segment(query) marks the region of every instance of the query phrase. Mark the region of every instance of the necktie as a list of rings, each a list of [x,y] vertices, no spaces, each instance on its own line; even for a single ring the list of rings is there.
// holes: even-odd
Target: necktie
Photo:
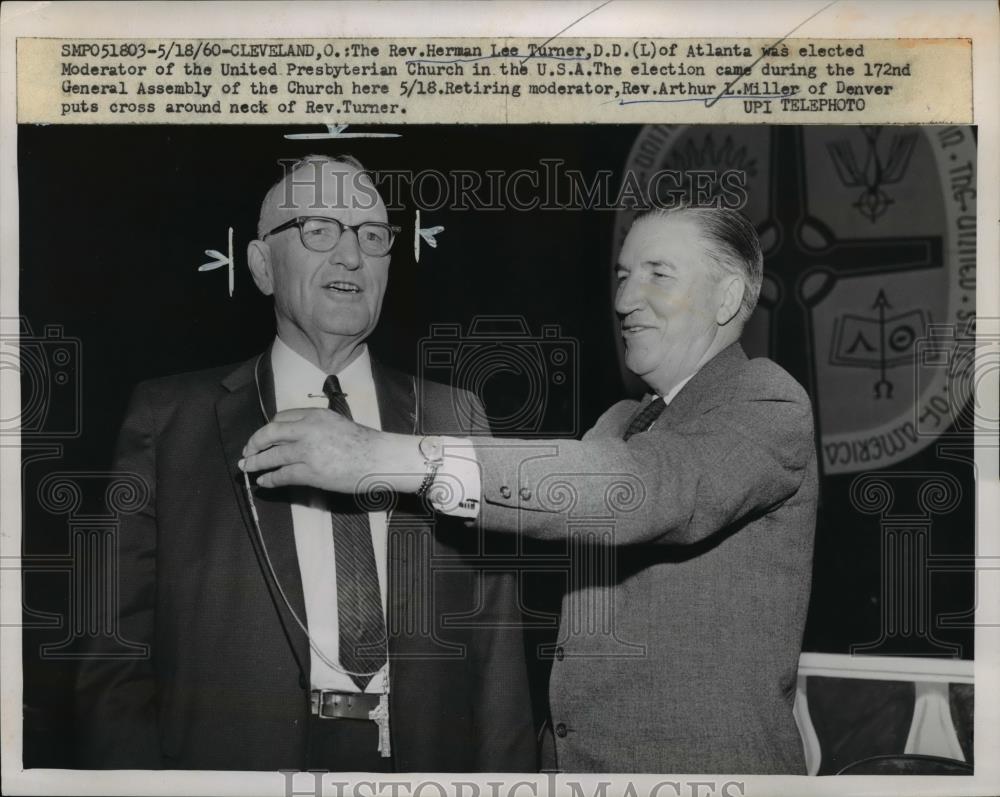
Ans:
[[[386,628],[383,614],[370,525],[367,512],[359,510],[354,500],[341,500],[331,512],[335,551],[339,629],[339,660],[360,690],[364,691],[372,677],[386,663]],[[350,408],[336,376],[330,375],[325,381],[323,391],[328,399],[330,409],[352,420]]]
[[[647,431],[653,423],[665,409],[665,402],[661,397],[657,396],[647,405],[642,409],[636,413],[630,421],[623,437],[626,441],[635,434]]]

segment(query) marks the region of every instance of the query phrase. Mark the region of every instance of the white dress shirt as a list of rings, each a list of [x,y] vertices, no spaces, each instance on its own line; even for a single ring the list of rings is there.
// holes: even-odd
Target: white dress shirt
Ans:
[[[342,669],[339,659],[339,630],[336,567],[331,515],[321,504],[323,496],[318,491],[305,488],[294,492],[291,508],[295,542],[303,589],[311,651],[311,688],[356,692],[357,686],[349,676],[330,665],[329,661]],[[322,389],[328,375],[276,337],[271,355],[277,411],[303,407],[328,407],[328,400]],[[362,353],[337,375],[355,421],[362,425],[382,430],[369,353],[363,346]],[[369,517],[383,611],[386,607],[387,585],[387,513],[371,512]],[[388,675],[388,663],[369,682],[366,693],[379,693],[383,691],[384,676]]]

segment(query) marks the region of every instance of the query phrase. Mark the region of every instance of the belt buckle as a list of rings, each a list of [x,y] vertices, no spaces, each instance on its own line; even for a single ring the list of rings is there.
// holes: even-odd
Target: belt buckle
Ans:
[[[341,692],[334,690],[315,690],[311,696],[312,712],[322,719],[332,719],[347,718],[368,719],[364,704],[356,708],[355,703],[363,704],[363,695],[359,694]]]

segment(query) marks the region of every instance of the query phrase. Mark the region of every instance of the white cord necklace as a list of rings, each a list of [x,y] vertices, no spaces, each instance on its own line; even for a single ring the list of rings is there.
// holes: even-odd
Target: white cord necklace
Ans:
[[[325,654],[309,632],[306,625],[294,610],[282,586],[272,562],[264,539],[248,473],[243,470],[243,478],[254,526],[269,572],[288,611],[307,638],[312,649],[325,665],[338,672],[350,676],[370,676],[379,672],[355,672],[346,669]],[[388,631],[385,639],[386,665],[379,669],[383,670],[382,691],[379,698],[379,705],[369,713],[369,719],[377,723],[379,730],[378,750],[383,758],[391,757],[391,749],[389,725]],[[259,405],[265,422],[270,423],[271,419],[268,415],[264,404],[259,375],[259,367],[264,354],[260,354],[254,364],[254,377]]]

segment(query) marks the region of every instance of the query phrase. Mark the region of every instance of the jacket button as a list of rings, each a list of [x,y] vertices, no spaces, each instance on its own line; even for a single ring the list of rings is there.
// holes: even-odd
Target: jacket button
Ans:
[[[555,727],[555,734],[560,738],[565,738],[568,732],[567,726],[563,723],[558,723]]]
[[[532,495],[532,491],[526,487],[522,487],[519,494],[522,500],[527,501],[531,499]]]
[[[506,485],[502,485],[499,490],[501,497],[505,499],[509,499],[512,493],[510,487]]]
[[[559,661],[563,661],[565,657],[565,652],[563,646],[558,646],[555,650],[555,658]]]

